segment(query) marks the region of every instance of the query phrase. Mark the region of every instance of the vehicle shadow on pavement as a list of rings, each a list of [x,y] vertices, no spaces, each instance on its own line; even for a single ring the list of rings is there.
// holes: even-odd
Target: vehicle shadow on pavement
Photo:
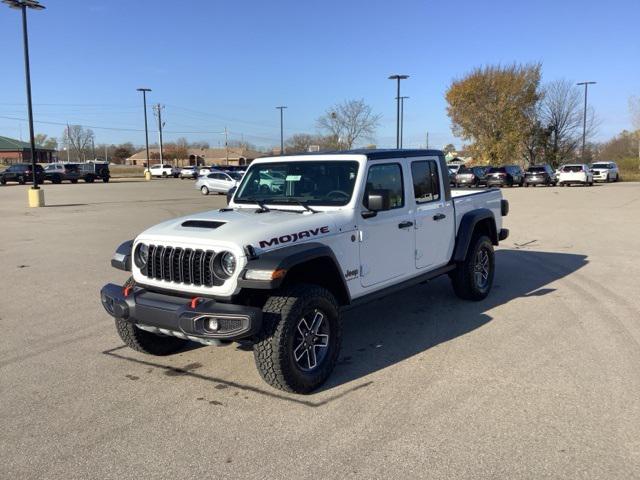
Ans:
[[[546,286],[576,271],[588,263],[586,255],[503,249],[496,252],[496,274],[492,291],[485,300],[478,302],[459,300],[454,293],[447,276],[441,277],[425,285],[419,285],[345,313],[343,319],[343,348],[335,371],[320,391],[325,391],[358,379],[407,359],[438,345],[449,341],[482,327],[494,318],[485,312],[521,297],[543,296],[556,290]]]

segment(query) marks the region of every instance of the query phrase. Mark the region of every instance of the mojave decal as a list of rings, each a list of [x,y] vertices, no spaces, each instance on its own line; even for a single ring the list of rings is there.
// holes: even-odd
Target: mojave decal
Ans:
[[[274,246],[286,243],[292,243],[305,238],[310,238],[323,234],[329,233],[329,228],[330,227],[326,226],[321,227],[283,235],[278,237],[274,237],[268,240],[261,240],[259,243],[260,248],[265,248],[270,246]]]

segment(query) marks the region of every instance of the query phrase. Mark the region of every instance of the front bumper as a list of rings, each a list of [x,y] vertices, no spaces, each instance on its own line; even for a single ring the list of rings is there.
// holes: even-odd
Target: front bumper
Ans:
[[[151,329],[204,343],[215,343],[215,340],[233,341],[250,337],[258,333],[262,324],[262,312],[259,308],[233,304],[220,303],[215,300],[198,297],[194,299],[152,292],[137,286],[129,290],[126,295],[122,286],[107,283],[101,290],[101,299],[104,309],[112,316],[138,325],[144,329]],[[209,328],[213,319],[217,320],[218,328],[215,332]]]

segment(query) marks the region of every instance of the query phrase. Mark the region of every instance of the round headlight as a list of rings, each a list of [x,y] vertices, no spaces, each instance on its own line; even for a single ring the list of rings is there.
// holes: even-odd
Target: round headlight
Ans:
[[[232,276],[236,268],[236,258],[234,254],[230,252],[224,252],[222,255],[220,260],[222,269],[227,276]]]
[[[134,260],[137,267],[141,269],[147,264],[148,260],[148,246],[144,244],[138,244],[135,251]]]

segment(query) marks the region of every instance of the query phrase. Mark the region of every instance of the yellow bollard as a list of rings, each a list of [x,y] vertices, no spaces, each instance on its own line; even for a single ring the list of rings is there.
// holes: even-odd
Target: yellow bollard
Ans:
[[[28,199],[29,207],[33,208],[38,207],[44,207],[45,205],[44,191],[40,188],[35,189],[31,187],[28,190]]]
[[[152,177],[151,176],[151,172],[149,170],[145,170],[144,176],[146,181],[150,181]]]

